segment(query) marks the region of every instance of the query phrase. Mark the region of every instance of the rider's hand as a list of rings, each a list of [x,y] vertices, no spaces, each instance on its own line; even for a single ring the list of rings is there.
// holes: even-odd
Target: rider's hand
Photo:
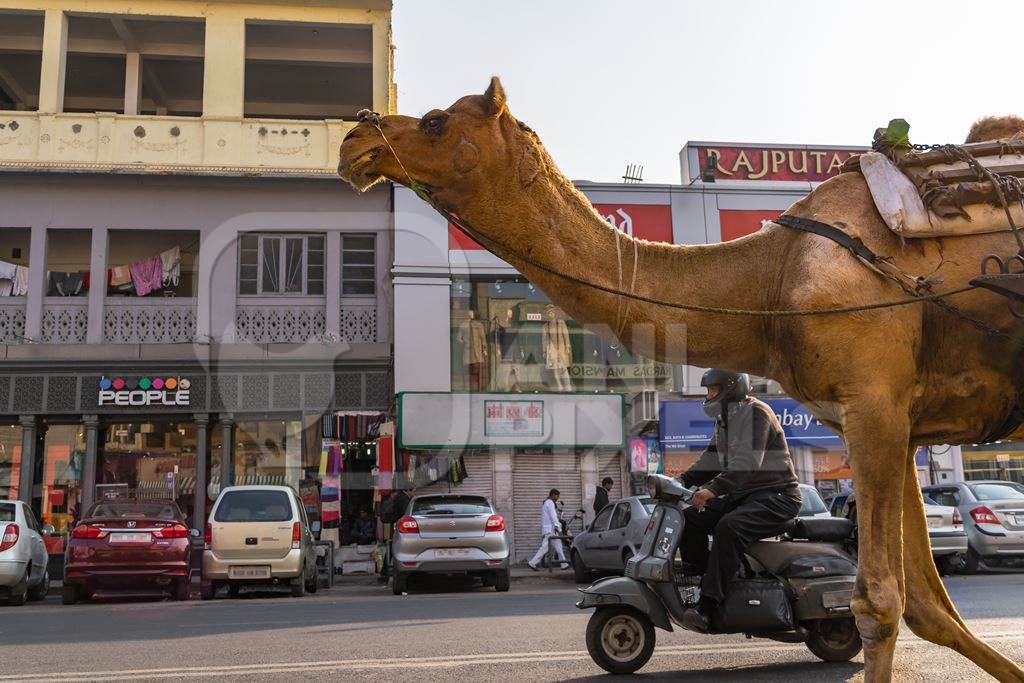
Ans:
[[[705,506],[708,501],[716,497],[716,494],[708,488],[700,488],[693,496],[690,503],[700,511],[703,511]]]

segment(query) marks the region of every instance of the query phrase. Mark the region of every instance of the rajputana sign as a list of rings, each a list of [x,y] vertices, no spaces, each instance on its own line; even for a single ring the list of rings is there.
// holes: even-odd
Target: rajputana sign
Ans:
[[[705,143],[688,143],[686,151],[689,179],[700,178],[713,156],[713,175],[716,180],[759,180],[820,182],[838,174],[843,163],[851,156],[864,152],[867,148],[836,148],[809,146],[748,145]]]
[[[138,407],[149,406],[169,406],[186,407],[190,405],[190,379],[178,377],[143,377],[138,379],[112,378],[102,377],[99,381],[98,406]]]

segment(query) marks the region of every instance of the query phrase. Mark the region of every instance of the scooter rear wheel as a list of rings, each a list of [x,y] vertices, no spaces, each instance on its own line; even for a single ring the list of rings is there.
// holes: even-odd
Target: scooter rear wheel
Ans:
[[[656,639],[654,627],[650,619],[632,607],[624,606],[598,608],[588,622],[586,637],[588,651],[595,663],[607,672],[615,674],[631,674],[643,667],[649,660],[653,653]]]
[[[843,619],[820,619],[811,629],[806,645],[811,652],[822,660],[829,662],[843,662],[848,661],[861,652],[863,646],[861,638],[854,619],[852,617]]]

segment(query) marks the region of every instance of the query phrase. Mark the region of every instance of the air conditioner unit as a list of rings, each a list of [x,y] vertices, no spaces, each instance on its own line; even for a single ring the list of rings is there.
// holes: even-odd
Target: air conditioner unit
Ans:
[[[635,428],[659,419],[659,392],[656,390],[642,390],[634,395],[631,400],[631,427]]]

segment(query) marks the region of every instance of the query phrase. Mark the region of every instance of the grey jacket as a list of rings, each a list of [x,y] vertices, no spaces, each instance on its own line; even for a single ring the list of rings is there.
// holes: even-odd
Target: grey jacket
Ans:
[[[760,400],[749,397],[741,401],[729,404],[724,420],[720,418],[716,421],[715,433],[705,452],[681,478],[685,486],[704,486],[720,497],[727,496],[732,500],[737,500],[757,491],[778,490],[797,486],[798,481],[783,430],[771,408]]]

